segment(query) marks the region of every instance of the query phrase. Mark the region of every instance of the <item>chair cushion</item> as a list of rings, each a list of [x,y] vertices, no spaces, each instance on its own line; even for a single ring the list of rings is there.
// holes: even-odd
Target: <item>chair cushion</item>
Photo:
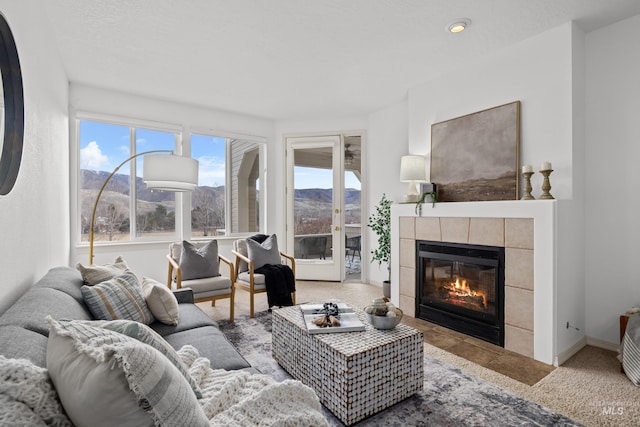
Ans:
[[[91,286],[108,280],[114,277],[122,274],[126,271],[128,271],[128,265],[122,256],[118,256],[112,264],[97,265],[85,266],[79,263],[75,266],[81,274],[85,284]]]
[[[219,276],[218,251],[218,245],[216,240],[211,240],[200,248],[196,248],[193,244],[187,241],[183,241],[182,246],[182,252],[180,258],[179,265],[182,271],[182,280],[189,280]]]
[[[81,288],[85,302],[91,312],[96,319],[105,320],[127,319],[137,321],[145,324],[149,324],[155,320],[146,303],[136,276],[131,273],[127,273],[93,286],[84,286]]]
[[[68,322],[64,325],[52,320],[47,352],[47,368],[69,418],[77,425],[154,425],[154,420],[157,425],[207,425],[207,420],[188,382],[175,366],[156,349],[137,340],[109,330]]]
[[[142,293],[151,312],[156,319],[164,323],[174,325],[178,324],[179,318],[178,301],[171,290],[157,281],[147,277],[143,277],[142,284]]]
[[[257,269],[266,265],[276,265],[281,264],[281,259],[278,247],[276,234],[267,237],[261,244],[250,238],[246,239],[248,254],[248,258],[254,263],[254,269]]]
[[[231,288],[231,281],[228,277],[221,276],[213,277],[191,280],[182,280],[182,287],[186,287],[191,288],[194,294],[194,298],[196,299],[200,298],[199,294],[211,291],[228,291],[230,294]]]
[[[265,284],[265,276],[262,274],[254,274],[254,289],[264,289],[266,285]],[[238,275],[237,281],[248,286],[250,285],[250,275],[247,271]]]

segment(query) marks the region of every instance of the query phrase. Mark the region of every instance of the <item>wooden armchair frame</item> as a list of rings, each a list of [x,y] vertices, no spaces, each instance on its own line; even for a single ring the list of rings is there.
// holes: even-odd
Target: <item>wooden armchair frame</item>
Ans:
[[[254,264],[247,256],[245,256],[234,249],[232,252],[236,257],[235,268],[235,273],[234,275],[236,279],[234,283],[234,287],[244,290],[248,292],[250,296],[250,318],[254,318],[254,295],[260,293],[266,293],[266,287],[263,289],[255,289]],[[238,282],[240,259],[248,264],[249,281],[249,285],[243,282]],[[280,256],[289,264],[295,278],[295,258],[292,256],[282,252],[280,252]],[[296,296],[294,291],[292,294],[292,300],[295,305],[296,302]]]

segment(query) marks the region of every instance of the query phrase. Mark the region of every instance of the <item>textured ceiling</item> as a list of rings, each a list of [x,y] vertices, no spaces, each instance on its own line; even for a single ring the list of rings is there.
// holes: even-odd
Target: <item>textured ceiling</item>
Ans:
[[[71,82],[275,119],[296,119],[366,114],[402,100],[411,86],[461,66],[468,62],[574,19],[586,32],[640,12],[640,0],[266,0],[57,0],[44,2],[66,71]],[[473,23],[461,34],[447,34],[445,27],[459,17],[469,17]]]

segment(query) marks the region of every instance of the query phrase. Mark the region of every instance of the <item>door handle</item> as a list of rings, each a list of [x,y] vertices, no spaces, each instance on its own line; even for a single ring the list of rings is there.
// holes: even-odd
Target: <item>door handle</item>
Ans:
[[[335,231],[339,231],[340,229],[340,227],[339,226],[335,226]]]

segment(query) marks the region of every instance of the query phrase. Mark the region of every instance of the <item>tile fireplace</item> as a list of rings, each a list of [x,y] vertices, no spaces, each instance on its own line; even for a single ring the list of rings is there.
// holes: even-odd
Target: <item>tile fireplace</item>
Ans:
[[[454,320],[451,329],[458,329],[456,323],[486,323],[487,319],[491,326],[483,332],[473,331],[463,332],[470,335],[483,334],[485,339],[502,345],[506,349],[548,364],[553,364],[556,356],[556,273],[556,201],[537,201],[530,203],[519,201],[497,201],[493,202],[467,202],[430,204],[424,205],[421,215],[416,215],[414,204],[393,204],[391,216],[391,298],[407,315],[419,318],[424,306],[420,299],[435,301],[438,309],[446,302],[456,306],[458,312],[444,316]],[[468,266],[451,261],[435,260],[426,265],[427,273],[442,280],[445,274],[453,275],[453,285],[432,284],[423,296],[417,285],[418,270],[425,267],[418,259],[419,241],[441,243],[451,246],[475,245],[500,248],[503,252],[504,289],[495,302],[490,290],[472,289],[468,294],[456,295],[457,301],[442,301],[441,296],[456,293],[455,272],[466,270]],[[480,302],[479,293],[486,293],[487,310],[478,310],[463,322],[458,322],[459,311],[468,312],[470,302]],[[467,287],[475,281],[487,281],[493,274],[486,271],[481,261],[477,272],[467,279]],[[492,306],[503,304],[502,314],[493,312]],[[458,288],[462,287],[461,283],[464,278],[460,277]],[[434,323],[440,323],[439,319],[430,319]],[[503,274],[496,270],[496,278]],[[436,316],[443,316],[439,311]]]

